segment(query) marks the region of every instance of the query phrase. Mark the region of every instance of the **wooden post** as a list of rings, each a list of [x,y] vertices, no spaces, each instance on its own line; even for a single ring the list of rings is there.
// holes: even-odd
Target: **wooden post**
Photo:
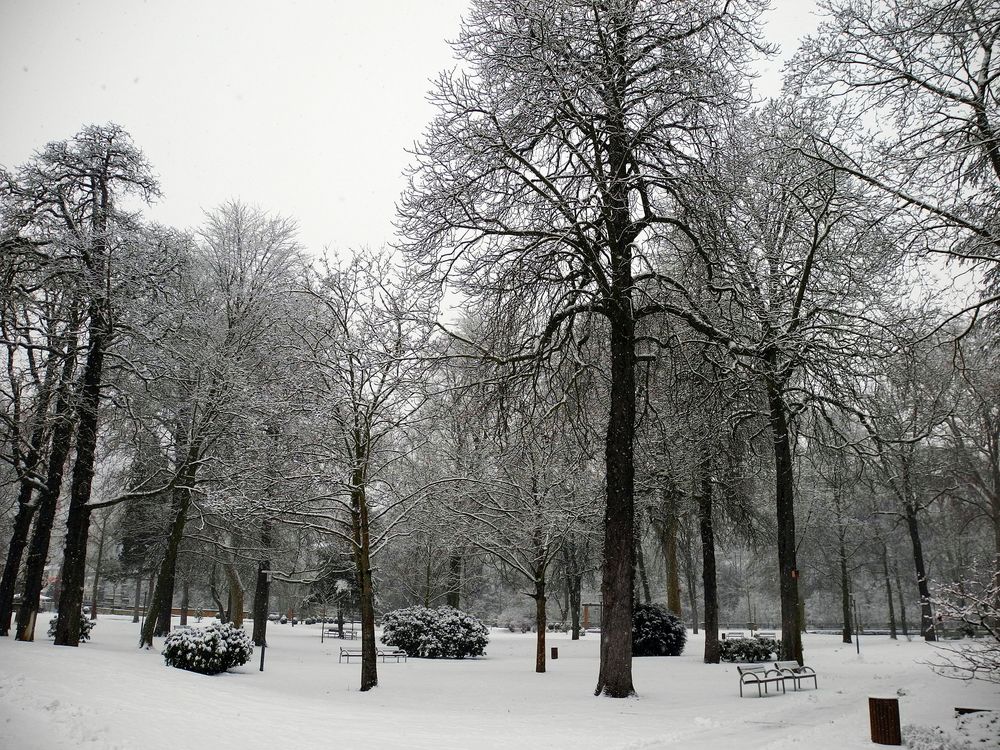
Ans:
[[[872,742],[885,745],[902,745],[898,699],[894,698],[877,698],[869,697],[869,704],[871,735]]]

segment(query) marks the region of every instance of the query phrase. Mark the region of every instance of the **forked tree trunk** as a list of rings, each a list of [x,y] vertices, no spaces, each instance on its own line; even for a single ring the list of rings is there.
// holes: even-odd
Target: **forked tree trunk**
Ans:
[[[783,394],[773,378],[769,378],[766,385],[769,408],[769,417],[775,461],[777,541],[782,638],[782,659],[803,662],[800,614],[798,587],[798,572],[796,558],[796,539],[794,509],[794,484],[791,440]],[[774,373],[776,353],[768,354],[768,364]]]
[[[77,406],[78,419],[75,446],[75,460],[72,473],[63,560],[60,577],[61,587],[58,608],[58,618],[54,642],[56,646],[79,646],[91,508],[89,503],[94,475],[105,348],[109,344],[110,326],[106,300],[98,298],[89,304],[90,337]],[[104,274],[99,267],[94,275],[98,283],[103,283]],[[98,247],[94,253],[98,264],[105,250]]]
[[[713,513],[713,499],[711,471],[711,457],[709,451],[705,448],[698,466],[698,513],[702,552],[703,595],[705,616],[705,632],[704,663],[720,663],[720,654],[718,616],[718,598]]]

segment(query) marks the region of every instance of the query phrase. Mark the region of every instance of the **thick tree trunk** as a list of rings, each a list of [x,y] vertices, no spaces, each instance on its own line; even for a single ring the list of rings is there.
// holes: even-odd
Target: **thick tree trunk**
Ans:
[[[699,475],[698,507],[699,527],[702,550],[703,595],[705,616],[705,642],[704,663],[720,663],[720,654],[718,616],[718,596],[713,515],[713,506],[711,468],[711,457],[709,451],[705,449],[698,467]]]
[[[446,602],[447,606],[453,607],[459,610],[461,601],[462,575],[462,570],[463,556],[461,550],[450,552],[448,559],[448,564]]]
[[[183,537],[187,514],[190,504],[190,489],[196,478],[196,467],[189,462],[182,479],[172,492],[174,516],[150,601],[149,611],[143,626],[139,644],[140,648],[153,648],[153,637],[161,637],[170,632],[177,556]]]
[[[798,572],[796,558],[796,539],[794,509],[794,482],[790,432],[783,395],[773,379],[768,379],[767,386],[769,416],[775,460],[777,541],[782,638],[782,659],[797,661],[803,663],[801,628],[804,623],[800,622],[798,586]],[[774,363],[770,360],[769,364],[774,370]]]
[[[595,694],[619,698],[631,696],[635,693],[632,676],[632,637],[634,522],[634,463],[633,446],[635,407],[634,322],[631,316],[631,303],[626,293],[613,302],[619,307],[611,315],[610,337],[611,361],[610,411],[606,444],[606,498],[601,592],[602,597],[601,649],[600,670]],[[616,268],[616,274],[630,280],[630,269]],[[630,257],[617,259],[617,265],[630,263]]]
[[[271,547],[272,542],[271,531],[271,522],[268,518],[262,522],[261,533],[261,545],[264,555],[258,564],[253,604],[253,625],[252,638],[255,645],[259,647],[265,645],[266,640],[267,618],[269,607],[269,586],[270,560],[267,552]]]
[[[352,475],[352,528],[354,540],[354,551],[358,583],[362,638],[361,681],[360,688],[362,692],[370,690],[378,685],[376,648],[374,631],[375,627],[374,596],[370,554],[369,510],[367,505],[365,475],[362,468],[365,458],[362,440],[356,435],[356,459],[359,464]]]
[[[536,607],[536,658],[535,669],[536,673],[544,673],[546,669],[546,634],[547,624],[546,601],[546,581],[544,572],[536,574],[534,598]]]
[[[883,541],[882,548],[882,555],[883,573],[887,599],[888,614],[890,629],[890,638],[896,641],[897,637],[896,619],[894,609],[892,586],[889,573],[888,556],[887,547]]]
[[[17,512],[15,516],[9,548],[2,577],[0,577],[0,636],[8,636],[12,618],[15,589],[23,555],[27,546],[30,527],[35,508],[31,503],[32,485],[26,481],[22,481],[19,493]]]
[[[921,634],[925,641],[936,641],[931,600],[921,541],[916,509],[912,503],[905,502],[905,514],[912,547],[921,608]]]
[[[95,467],[103,371],[105,351],[110,342],[111,326],[107,300],[97,295],[89,304],[88,310],[90,338],[77,405],[78,418],[75,445],[75,460],[71,479],[69,508],[67,519],[57,623],[54,644],[64,646],[78,646],[79,642],[85,581],[86,559],[91,511],[89,504]],[[106,258],[103,246],[96,242],[93,254],[93,279],[100,285],[104,284]]]

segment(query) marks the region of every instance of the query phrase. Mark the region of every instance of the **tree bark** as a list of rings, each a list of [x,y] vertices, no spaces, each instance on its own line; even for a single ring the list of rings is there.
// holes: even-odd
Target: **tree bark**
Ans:
[[[261,545],[264,555],[258,564],[253,604],[253,625],[252,638],[255,645],[259,647],[265,645],[266,641],[267,618],[269,607],[269,582],[270,560],[268,555],[272,542],[270,519],[264,519],[261,528]]]
[[[352,474],[351,504],[352,527],[354,542],[354,552],[359,590],[359,600],[362,636],[361,683],[360,688],[362,692],[370,690],[378,685],[376,648],[374,631],[375,627],[374,596],[370,552],[369,510],[366,495],[366,476],[362,467],[366,457],[361,438],[356,435],[355,444],[357,466]]]
[[[631,663],[632,637],[634,525],[634,472],[633,439],[635,402],[634,359],[634,323],[626,312],[620,311],[611,327],[611,405],[606,446],[606,466],[607,482],[601,591],[602,597],[601,654],[599,678],[595,693],[613,697],[627,697],[634,694]]]
[[[916,509],[912,502],[905,502],[905,516],[912,546],[918,589],[920,595],[921,615],[921,634],[925,641],[936,641],[931,600],[924,559]]]
[[[652,598],[645,564],[642,540],[641,535],[638,535],[635,541],[636,545],[635,553],[636,567],[639,574],[643,600],[646,604],[650,604]]]
[[[446,605],[452,607],[460,609],[462,578],[461,574],[463,558],[461,550],[450,552],[448,559],[447,589],[446,596]]]
[[[536,673],[544,673],[546,669],[546,635],[547,623],[546,600],[546,582],[544,572],[536,574],[534,598],[536,606],[536,658],[535,669]]]
[[[189,608],[189,592],[190,586],[188,577],[185,575],[182,580],[181,602],[180,607],[181,607],[180,620],[179,624],[182,626],[187,626],[188,622]]]
[[[244,619],[244,594],[241,579],[237,568],[234,563],[225,563],[224,568],[228,583],[229,594],[228,598],[229,606],[229,620],[236,628],[242,628]]]
[[[683,562],[686,586],[689,596],[689,605],[691,614],[692,630],[695,635],[699,633],[699,614],[696,579],[696,570],[691,547],[691,536],[689,524],[685,523],[685,530],[682,536],[683,542],[681,546],[683,551]]]
[[[898,567],[894,564],[893,569],[896,586],[896,591],[899,604],[900,614],[900,623],[904,637],[909,638],[908,625],[906,613],[906,605],[900,578]]]
[[[897,641],[897,636],[896,619],[894,609],[892,586],[889,573],[888,554],[886,545],[883,541],[882,548],[882,558],[884,582],[886,590],[888,613],[890,629],[890,638]]]
[[[35,509],[30,503],[33,490],[31,484],[26,481],[22,481],[19,492],[18,507],[12,530],[12,534],[2,578],[0,578],[0,637],[9,635],[13,611],[13,604],[16,582],[22,559],[27,544],[31,522]]]
[[[705,641],[704,662],[716,664],[720,662],[720,654],[718,616],[718,596],[713,518],[713,506],[711,468],[711,457],[708,449],[704,449],[698,468],[698,516],[702,550],[703,594],[705,617]]]
[[[667,596],[666,602],[668,611],[681,618],[682,612],[678,552],[678,519],[676,497],[665,487],[661,489],[663,506],[666,516],[665,522],[660,525],[661,539],[666,570]]]
[[[153,637],[161,637],[170,632],[177,555],[183,538],[187,514],[190,504],[190,488],[196,479],[197,469],[196,465],[188,461],[178,484],[172,491],[174,516],[150,601],[149,611],[143,626],[139,644],[140,648],[153,648]]]
[[[845,545],[841,531],[841,537],[839,541],[839,565],[842,612],[842,643],[849,644],[853,642],[852,636],[853,632],[851,617],[850,596],[850,585],[848,575]]]
[[[782,638],[782,659],[793,660],[803,663],[798,587],[798,572],[796,558],[796,540],[794,510],[794,484],[791,440],[784,397],[774,378],[768,378],[766,385],[775,463],[777,537]],[[770,353],[768,363],[772,372],[776,369],[774,361],[776,354]]]
[[[142,583],[143,578],[141,570],[137,570],[135,578],[135,589],[134,600],[133,617],[132,622],[137,623],[140,621]]]

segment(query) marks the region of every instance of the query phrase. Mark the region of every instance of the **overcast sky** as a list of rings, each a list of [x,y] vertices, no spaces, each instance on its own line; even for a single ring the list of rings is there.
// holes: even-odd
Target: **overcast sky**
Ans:
[[[455,37],[469,0],[116,0],[0,0],[0,165],[14,168],[47,142],[72,136],[85,124],[114,121],[129,131],[160,177],[162,196],[148,213],[155,219],[180,227],[196,227],[205,211],[233,197],[297,219],[302,242],[311,249],[377,246],[391,240],[394,204],[404,184],[400,175],[409,159],[405,151],[419,136],[434,112],[425,100],[431,78],[453,60],[446,40]],[[798,37],[814,29],[813,0],[772,0],[768,38],[782,45],[782,59],[793,52]],[[763,67],[762,94],[778,93],[780,59]]]

